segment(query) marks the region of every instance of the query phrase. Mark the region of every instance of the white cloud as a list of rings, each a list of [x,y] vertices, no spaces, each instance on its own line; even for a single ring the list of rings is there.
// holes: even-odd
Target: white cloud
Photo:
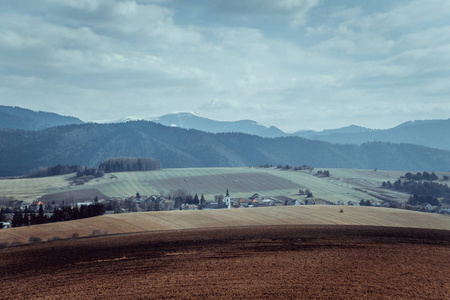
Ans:
[[[402,122],[410,118],[418,119],[433,114],[440,116],[450,111],[447,101],[449,93],[450,44],[446,38],[450,33],[450,26],[444,17],[447,4],[439,1],[403,1],[373,12],[362,2],[355,6],[344,7],[314,0],[255,1],[212,1],[207,4],[187,3],[181,11],[179,1],[65,1],[49,0],[43,5],[22,6],[9,4],[0,14],[0,90],[0,103],[54,111],[65,114],[73,114],[86,120],[119,118],[138,114],[157,116],[174,111],[192,110],[208,117],[239,119],[254,119],[264,124],[277,126],[292,131],[303,128],[322,128],[344,126],[352,123],[375,128]],[[73,102],[92,109],[73,108]],[[234,21],[244,17],[246,22]]]
[[[319,0],[281,0],[277,1],[267,0],[246,0],[248,1],[232,0],[224,1],[218,0],[212,1],[212,2],[220,13],[226,12],[238,15],[247,16],[250,14],[256,15],[260,15],[268,17],[276,15],[277,16],[287,17],[291,26],[296,27],[304,25],[307,21],[308,17],[308,12],[315,7],[319,5]]]

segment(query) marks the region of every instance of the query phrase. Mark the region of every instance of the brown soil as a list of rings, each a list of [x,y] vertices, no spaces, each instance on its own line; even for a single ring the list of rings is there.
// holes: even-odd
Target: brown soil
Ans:
[[[257,298],[296,299],[312,298],[325,299],[450,299],[450,230],[440,230],[361,226],[300,225],[296,226],[260,226],[232,228],[165,231],[64,240],[0,249],[0,298],[9,299],[75,298],[106,299],[172,298],[179,299],[200,298],[253,299]]]

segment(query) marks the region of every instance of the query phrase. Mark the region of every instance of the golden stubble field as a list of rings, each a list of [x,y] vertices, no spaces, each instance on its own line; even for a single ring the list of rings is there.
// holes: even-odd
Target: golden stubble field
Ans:
[[[286,226],[249,226],[213,229],[195,229],[159,231],[64,240],[0,249],[1,299],[229,299],[450,299],[450,231],[429,229],[362,226],[312,225]]]
[[[44,241],[56,238],[70,238],[75,233],[82,237],[88,236],[94,232],[112,234],[150,231],[192,229],[251,226],[272,225],[347,225],[404,227],[438,229],[450,229],[450,219],[449,215],[443,215],[388,208],[341,206],[315,205],[308,206],[283,206],[279,207],[230,209],[191,211],[168,211],[114,214],[72,221],[13,228],[0,231],[0,242],[15,243],[27,243],[30,237],[37,237]],[[339,213],[342,208],[344,213]]]

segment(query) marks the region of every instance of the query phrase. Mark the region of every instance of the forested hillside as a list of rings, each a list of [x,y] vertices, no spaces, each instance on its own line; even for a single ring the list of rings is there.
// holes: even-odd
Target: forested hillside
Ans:
[[[308,140],[297,137],[267,138],[238,133],[228,133],[212,134],[199,131],[168,127],[151,122],[138,121],[118,124],[89,124],[61,126],[39,131],[0,130],[0,176],[21,175],[41,166],[50,166],[61,164],[95,167],[107,159],[117,157],[151,157],[160,161],[163,168],[186,167],[256,166],[267,163],[272,165],[281,164],[299,165],[306,164],[316,167],[328,167],[400,170],[450,170],[450,152],[407,144],[371,143],[360,145],[340,145]]]
[[[46,112],[40,111],[35,111],[27,109],[17,107],[7,106],[0,105],[0,128],[20,129],[29,130],[39,130],[51,127],[63,125],[74,124],[82,124],[83,122],[79,119],[74,117],[66,116],[62,116],[55,113]]]

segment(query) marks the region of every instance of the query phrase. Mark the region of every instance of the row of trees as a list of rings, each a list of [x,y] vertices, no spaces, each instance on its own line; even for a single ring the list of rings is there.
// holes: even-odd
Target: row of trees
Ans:
[[[106,173],[115,172],[140,171],[157,170],[161,169],[161,165],[160,161],[155,159],[149,158],[140,158],[124,157],[119,158],[115,158],[109,159],[99,165],[99,169]]]
[[[434,182],[402,181],[399,179],[392,184],[390,181],[384,182],[382,183],[382,187],[383,187],[411,194],[433,196],[433,197],[442,198],[440,197],[450,198],[450,189],[446,183],[445,185]]]
[[[420,180],[434,181],[439,179],[437,175],[433,172],[431,174],[425,171],[426,172],[419,172],[415,174],[414,174],[410,172],[406,173],[404,176],[407,180],[411,180],[422,181]],[[447,178],[449,177],[447,176],[446,176]]]
[[[447,184],[440,184],[435,182],[429,181],[424,182],[411,180],[407,181],[402,181],[399,179],[393,183],[389,181],[382,183],[382,187],[392,189],[410,194],[411,196],[409,199],[409,204],[414,205],[418,205],[426,203],[433,205],[440,205],[438,198],[444,198],[443,202],[450,203],[450,189]]]
[[[30,212],[26,206],[24,212],[20,209],[15,210],[13,215],[12,224],[13,227],[17,227],[24,226],[42,224],[52,222],[56,222],[80,219],[85,218],[93,217],[105,214],[105,208],[103,204],[99,203],[88,205],[82,205],[78,208],[77,206],[73,207],[69,206],[65,206],[59,209],[55,209],[52,215],[48,217],[44,212],[43,206],[41,204],[37,214],[34,212]],[[3,214],[3,208],[1,214]]]
[[[297,171],[300,170],[308,170],[312,171],[314,168],[305,164],[301,166],[291,166],[287,164],[286,165],[278,164],[277,167],[279,169],[287,170],[291,170],[292,169]]]
[[[436,206],[440,205],[439,201],[436,197],[430,196],[421,196],[414,194],[415,195],[411,195],[407,202],[411,205],[420,205],[428,203],[434,206]]]
[[[330,173],[329,170],[323,170],[325,171],[320,170],[314,175],[324,177],[330,177]]]
[[[109,159],[100,164],[98,168],[89,168],[78,165],[65,165],[59,164],[55,166],[40,167],[29,172],[26,176],[31,178],[38,177],[43,177],[63,175],[72,173],[76,173],[76,178],[85,177],[97,178],[104,176],[104,173],[113,172],[139,171],[156,170],[160,169],[161,165],[159,160],[148,158],[142,158],[123,157],[119,158],[115,158]]]
[[[177,189],[179,190],[173,191],[166,196],[168,197],[166,198],[175,200],[176,203],[186,204],[193,205],[205,205],[206,202],[203,193],[199,199],[198,193],[193,196],[188,192],[187,191],[182,189]]]

